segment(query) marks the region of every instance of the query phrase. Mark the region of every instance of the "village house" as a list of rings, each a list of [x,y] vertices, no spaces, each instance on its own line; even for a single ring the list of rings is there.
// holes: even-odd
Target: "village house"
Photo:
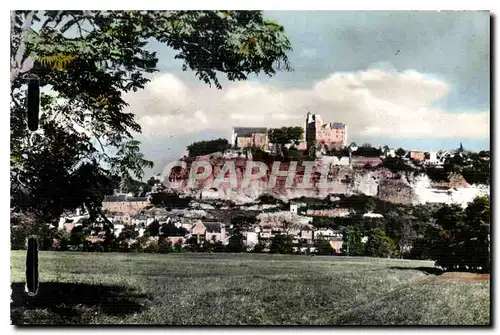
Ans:
[[[270,239],[275,236],[274,235],[275,231],[276,232],[280,230],[276,228],[275,227],[273,232],[273,226],[269,225],[263,225],[263,226],[255,228],[255,232],[258,234],[258,238],[261,239]]]
[[[225,225],[219,222],[204,222],[201,220],[197,220],[193,226],[191,231],[191,235],[196,238],[197,242],[199,243],[204,240],[207,241],[225,241],[227,239]]]
[[[244,238],[244,242],[245,246],[249,249],[251,249],[256,245],[258,244],[259,240],[259,235],[257,231],[244,231],[242,234]]]
[[[314,230],[312,226],[310,225],[302,225],[300,228],[300,230],[298,236],[301,239],[299,240],[312,241],[314,236]]]
[[[231,145],[237,148],[256,148],[267,149],[269,144],[268,133],[268,129],[264,127],[234,127],[232,131],[231,140]]]
[[[330,246],[334,249],[337,254],[340,253],[341,250],[343,245],[343,239],[341,238],[334,238],[329,240]]]
[[[334,249],[336,253],[340,253],[340,251],[343,245],[343,235],[341,231],[337,230],[330,229],[326,229],[322,228],[314,232],[314,239],[318,241],[319,240],[324,240],[328,241],[332,249]]]
[[[223,223],[217,222],[205,222],[204,224],[206,228],[205,239],[206,241],[223,242],[225,241],[227,237],[226,232],[225,226]]]
[[[427,165],[439,166],[443,164],[443,158],[438,156],[438,152],[429,152],[429,154],[427,158],[425,159],[424,163]]]
[[[73,228],[81,225],[88,221],[89,217],[88,215],[82,215],[78,216],[66,217],[61,217],[59,221],[58,228],[59,230],[64,229],[68,231],[72,231]]]
[[[117,196],[106,196],[102,204],[102,209],[111,212],[126,213],[134,215],[147,207],[151,205],[147,197],[131,197],[124,195]]]
[[[112,215],[108,215],[106,216],[110,222],[115,223],[115,222],[124,223],[125,225],[129,225],[132,224],[132,217],[131,215],[127,213],[128,214],[121,214],[123,215],[118,214]]]
[[[148,216],[147,216],[143,214],[138,214],[134,216],[133,216],[131,221],[131,225],[132,224],[139,227],[146,227],[147,225],[148,220]]]
[[[423,151],[410,151],[410,158],[419,161],[424,161],[425,159],[425,152]]]
[[[314,238],[317,240],[334,240],[340,238],[341,240],[343,236],[341,231],[330,229],[326,229],[322,228],[315,231]]]

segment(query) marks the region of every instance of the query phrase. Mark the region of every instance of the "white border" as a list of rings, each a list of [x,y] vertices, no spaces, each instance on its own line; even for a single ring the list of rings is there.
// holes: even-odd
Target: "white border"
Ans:
[[[10,231],[8,222],[10,197],[8,193],[9,177],[9,166],[7,162],[9,154],[9,118],[7,110],[9,99],[7,93],[9,89],[7,79],[11,77],[6,65],[11,62],[7,52],[10,38],[10,9],[30,9],[42,7],[46,9],[82,9],[82,4],[89,9],[224,9],[307,10],[327,9],[334,10],[479,10],[490,10],[494,13],[498,13],[498,2],[478,0],[472,1],[437,1],[433,0],[403,1],[372,0],[326,1],[311,0],[307,1],[283,2],[264,0],[254,0],[250,2],[223,1],[219,0],[204,1],[184,0],[179,2],[171,1],[134,1],[126,0],[110,2],[91,0],[83,2],[76,2],[56,0],[44,1],[30,0],[21,2],[15,2],[0,14],[2,44],[5,48],[2,54],[2,61],[4,74],[2,84],[5,88],[1,89],[3,110],[0,135],[1,139],[1,155],[5,160],[1,165],[2,202],[1,200],[2,217],[6,219],[2,226],[2,241],[0,245],[3,250],[0,256],[5,275],[1,276],[0,290],[1,294],[1,320],[2,330],[10,333],[20,330],[10,326],[10,276],[6,275],[10,261],[9,239]],[[149,331],[157,333],[199,332],[242,332],[257,333],[265,329],[216,329],[206,330],[198,328],[181,330],[177,329],[148,328]],[[64,333],[73,332],[93,334],[102,334],[106,331],[116,331],[116,329],[81,329],[55,329],[25,329],[21,331],[56,333]],[[299,332],[325,332],[346,333],[350,330],[338,329],[319,328],[307,329],[279,329],[273,328],[268,330],[284,333]],[[498,241],[500,228],[494,221],[494,241]],[[387,329],[379,328],[372,331],[384,333],[388,331],[401,331],[401,329]],[[430,333],[440,333],[445,329],[424,329]],[[142,331],[146,329],[119,329],[129,332]],[[494,261],[497,257],[499,248],[495,247]],[[499,144],[494,138],[497,149]],[[499,122],[496,116],[495,126]],[[496,187],[498,179],[494,177]],[[414,328],[409,331],[421,331]],[[370,329],[358,329],[363,332]],[[496,36],[494,45],[498,44]],[[492,319],[496,320],[494,312]],[[498,92],[495,88],[495,97]],[[480,331],[476,329],[469,332]],[[500,208],[493,205],[492,208]],[[495,267],[495,273],[499,270]]]

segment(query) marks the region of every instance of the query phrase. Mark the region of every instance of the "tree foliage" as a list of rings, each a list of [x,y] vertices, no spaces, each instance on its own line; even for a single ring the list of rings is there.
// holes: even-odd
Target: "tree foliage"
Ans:
[[[188,153],[190,157],[202,156],[218,152],[223,152],[230,148],[229,143],[227,139],[220,138],[214,140],[194,142],[187,147]]]
[[[282,26],[264,19],[260,11],[17,11],[13,13],[11,52],[17,60],[11,64],[20,67],[30,57],[37,60],[34,67],[24,75],[37,74],[42,88],[50,88],[50,92],[42,93],[40,127],[36,133],[28,133],[26,125],[26,98],[25,81],[17,67],[11,76],[11,180],[12,207],[18,210],[30,211],[47,220],[56,220],[65,209],[72,209],[85,205],[93,215],[97,215],[104,195],[116,187],[117,180],[140,180],[143,176],[143,169],[153,165],[140,153],[140,143],[132,137],[141,131],[132,111],[128,111],[123,94],[143,89],[149,80],[149,74],[158,71],[158,58],[156,53],[146,48],[148,41],[156,40],[169,46],[176,52],[175,58],[183,60],[183,70],[190,70],[202,81],[220,88],[219,78],[222,74],[230,81],[247,79],[250,74],[264,73],[270,76],[281,70],[290,70],[287,53],[291,48]],[[26,29],[22,22],[27,18],[38,24],[38,29]]]
[[[398,148],[395,152],[396,156],[401,157],[399,158],[403,158],[406,154],[407,152],[402,148]]]
[[[353,155],[359,156],[370,157],[378,157],[382,155],[382,150],[379,148],[374,147],[367,143],[366,143],[361,146],[355,151],[354,150]]]
[[[292,240],[291,236],[290,236],[286,234],[276,234],[272,239],[270,250],[271,253],[287,254],[292,253],[293,249],[291,248],[293,247]]]
[[[457,270],[462,271],[475,271],[488,272],[490,268],[490,222],[491,218],[490,205],[490,200],[486,197],[476,197],[468,206],[465,210],[456,205],[445,205],[435,213],[436,227],[428,231],[426,239],[430,245],[430,256],[436,260],[436,265],[440,266],[449,271]]]
[[[376,228],[369,236],[365,248],[366,255],[374,257],[388,257],[394,254],[396,250],[396,247],[394,242],[391,238],[387,236],[384,230],[380,228]]]
[[[236,229],[233,233],[229,238],[229,242],[227,246],[227,251],[229,252],[240,253],[246,251],[246,247],[244,241],[244,237],[240,229]]]
[[[159,220],[155,220],[149,224],[146,229],[149,235],[154,237],[159,236],[159,234],[161,226],[158,221]]]
[[[290,127],[272,128],[268,130],[269,141],[274,144],[284,145],[289,144],[293,144],[298,145],[302,137],[304,131],[302,127],[298,126],[293,126],[295,127]]]
[[[166,223],[162,224],[159,230],[159,236],[165,237],[174,236],[184,236],[187,234],[187,230],[185,228],[181,227],[176,227],[175,224],[171,223]]]
[[[358,256],[363,255],[364,251],[364,246],[362,242],[362,237],[363,237],[362,233],[360,229],[356,227],[348,227],[343,233],[343,242],[341,252],[343,255],[352,256]]]

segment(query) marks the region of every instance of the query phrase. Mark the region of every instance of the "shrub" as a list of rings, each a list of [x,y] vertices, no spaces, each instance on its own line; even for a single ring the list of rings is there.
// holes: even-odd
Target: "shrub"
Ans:
[[[172,243],[164,238],[160,238],[158,242],[158,252],[161,253],[168,253],[173,251],[172,247]]]
[[[271,253],[288,254],[293,252],[292,247],[293,247],[292,243],[292,239],[290,236],[283,234],[276,234],[272,239],[270,250]]]

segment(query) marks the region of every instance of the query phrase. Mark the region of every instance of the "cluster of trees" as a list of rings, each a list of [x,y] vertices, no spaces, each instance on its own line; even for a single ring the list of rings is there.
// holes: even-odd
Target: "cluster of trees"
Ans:
[[[375,228],[369,232],[367,242],[362,242],[363,234],[360,228],[352,227],[345,230],[343,234],[343,243],[341,253],[348,256],[362,256],[379,257],[383,258],[398,255],[398,250],[395,241],[387,235],[384,229],[380,228]]]
[[[408,160],[406,160],[401,156],[395,155],[397,156],[393,157],[389,156],[383,159],[383,167],[390,170],[391,172],[396,173],[407,173],[414,172],[417,170],[415,166],[410,164]]]
[[[340,158],[345,157],[349,157],[350,155],[350,151],[348,147],[343,147],[345,148],[335,148],[326,151],[326,155],[330,156],[334,156],[340,159]]]
[[[383,152],[381,148],[377,148],[368,143],[366,143],[361,146],[357,148],[358,149],[351,154],[358,156],[373,157],[379,157],[381,156]]]
[[[312,224],[317,228],[327,228],[342,232],[344,244],[340,254],[355,256],[392,257],[398,257],[436,260],[436,264],[448,270],[488,271],[490,267],[489,262],[489,241],[491,213],[490,208],[490,201],[488,197],[477,197],[464,209],[457,205],[436,204],[404,205],[389,203],[364,195],[348,196],[334,202],[335,206],[353,210],[354,214],[347,217],[336,217],[314,216]],[[328,196],[325,200],[317,199],[309,201],[307,208],[333,208]],[[383,214],[382,218],[363,217],[363,213],[370,211]],[[368,237],[364,244],[363,237]],[[309,200],[304,198],[302,202]]]
[[[302,138],[304,131],[303,127],[297,126],[292,127],[271,128],[268,131],[269,142],[276,145],[278,155],[281,156],[283,155],[283,150],[285,146],[290,144],[293,146],[299,145],[300,141]]]
[[[463,148],[460,148],[453,153],[446,156],[443,167],[444,173],[458,173],[462,174],[466,181],[471,184],[490,184],[490,174],[491,170],[490,166],[489,151],[473,152],[463,150]]]
[[[442,267],[446,270],[462,270],[487,272],[491,269],[490,252],[490,223],[491,217],[490,200],[486,197],[477,197],[468,206],[465,210],[456,205],[445,205],[436,212],[434,216],[434,225],[428,228],[423,236],[416,241],[417,248],[413,249],[413,256],[420,258],[430,258],[436,260],[436,264]]]
[[[457,205],[438,205],[428,206],[422,205],[414,207],[400,208],[386,212],[383,219],[364,219],[344,230],[344,247],[350,246],[350,251],[345,250],[345,255],[366,255],[378,257],[396,256],[400,257],[435,260],[437,265],[447,270],[490,271],[490,222],[491,218],[490,201],[488,197],[477,197],[464,209]],[[364,246],[361,242],[362,235],[368,236],[368,240]]]
[[[186,208],[193,199],[190,197],[181,197],[177,194],[173,193],[160,192],[150,193],[150,201],[153,206],[167,208],[165,209],[170,210],[176,208]]]
[[[201,141],[195,142],[191,144],[187,147],[188,155],[191,157],[201,156],[211,154],[217,152],[224,152],[231,147],[227,139],[220,138],[215,140]]]

